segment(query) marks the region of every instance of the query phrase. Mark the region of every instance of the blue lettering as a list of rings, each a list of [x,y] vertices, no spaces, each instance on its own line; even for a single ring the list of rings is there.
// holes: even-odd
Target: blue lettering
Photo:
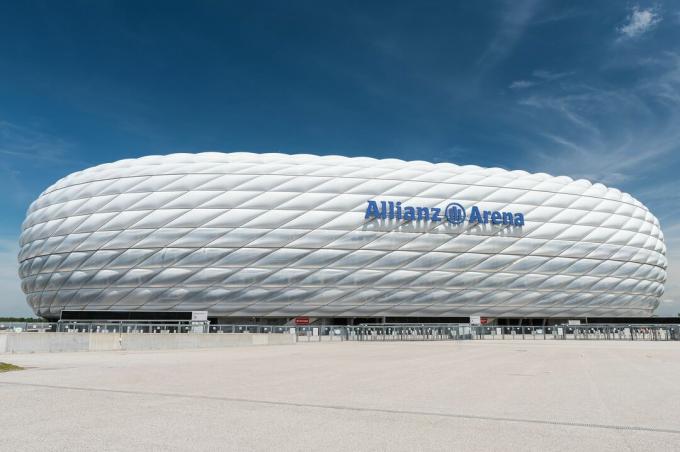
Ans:
[[[524,217],[522,213],[517,213],[516,215],[515,213],[514,224],[516,226],[523,226],[524,224]]]
[[[380,216],[380,212],[376,202],[377,201],[369,200],[365,215],[365,219],[372,218],[370,217],[377,218]]]
[[[419,221],[424,219],[429,221],[430,217],[430,213],[429,208],[425,207],[417,207],[417,217]]]
[[[466,219],[466,210],[461,204],[454,202],[447,205],[445,209],[437,207],[422,207],[402,206],[402,202],[369,200],[365,213],[365,219],[376,218],[393,220],[394,219],[408,221],[427,221],[440,222],[445,219],[454,224],[462,224]],[[476,206],[471,206],[468,223],[486,224],[523,226],[525,224],[524,215],[520,213],[493,211],[486,210],[482,211]]]
[[[483,220],[479,209],[476,205],[471,208],[469,222],[472,223],[483,223]]]

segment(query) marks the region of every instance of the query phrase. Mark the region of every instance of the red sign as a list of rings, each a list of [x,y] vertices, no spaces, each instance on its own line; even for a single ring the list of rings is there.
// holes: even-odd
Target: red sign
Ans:
[[[295,320],[295,324],[298,325],[309,325],[310,321],[309,317],[296,317]]]
[[[480,324],[485,325],[488,323],[488,318],[484,317],[481,317],[480,320]]]

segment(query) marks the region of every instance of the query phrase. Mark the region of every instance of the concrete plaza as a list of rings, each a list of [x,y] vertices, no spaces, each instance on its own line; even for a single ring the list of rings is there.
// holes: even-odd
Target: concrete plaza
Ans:
[[[386,450],[680,450],[680,344],[659,342],[532,341],[470,341],[399,343],[316,343],[202,350],[128,352],[88,352],[21,355],[0,355],[0,360],[23,366],[28,370],[0,374],[0,420],[3,450],[321,450],[325,451]]]

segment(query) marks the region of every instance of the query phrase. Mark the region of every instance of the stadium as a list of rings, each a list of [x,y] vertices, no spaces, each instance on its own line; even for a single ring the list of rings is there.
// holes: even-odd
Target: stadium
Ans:
[[[360,157],[210,152],[141,157],[97,166],[66,176],[48,188],[31,204],[22,227],[19,271],[27,301],[36,314],[52,321],[74,313],[84,318],[169,318],[175,313],[205,312],[219,323],[241,320],[282,323],[301,317],[335,324],[358,321],[454,320],[469,317],[548,319],[650,317],[663,294],[667,266],[663,236],[657,219],[638,200],[616,189],[583,180],[495,168]]]

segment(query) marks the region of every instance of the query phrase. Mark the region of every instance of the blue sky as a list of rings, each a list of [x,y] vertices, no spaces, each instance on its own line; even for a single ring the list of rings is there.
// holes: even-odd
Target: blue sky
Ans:
[[[363,155],[493,166],[585,178],[621,188],[644,202],[661,221],[669,250],[669,281],[662,314],[680,313],[680,270],[680,88],[680,2],[514,1],[456,2],[274,2],[0,1],[0,186],[2,190],[0,228],[0,314],[30,315],[19,287],[16,259],[21,221],[30,202],[47,186],[69,173],[96,164],[139,155],[210,150]]]

